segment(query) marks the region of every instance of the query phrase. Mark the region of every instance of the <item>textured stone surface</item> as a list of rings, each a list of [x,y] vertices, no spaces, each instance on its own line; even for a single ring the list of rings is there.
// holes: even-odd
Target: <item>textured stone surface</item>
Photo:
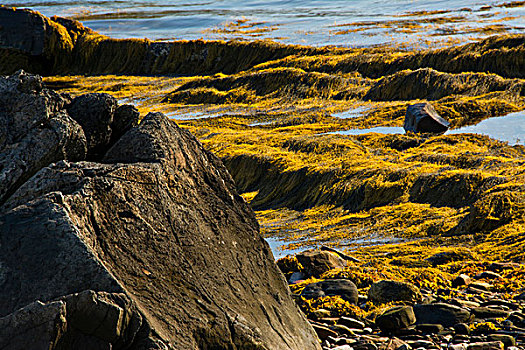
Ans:
[[[99,350],[117,348],[148,349],[167,349],[166,345],[154,335],[148,325],[131,301],[125,294],[87,291],[62,297],[58,300],[47,303],[37,301],[26,306],[5,317],[0,318],[0,347],[12,350],[25,349],[39,350],[56,349],[82,349]]]
[[[415,302],[421,300],[422,296],[418,288],[409,283],[396,281],[384,280],[372,284],[368,292],[368,299],[377,303],[386,303],[394,301],[400,301]]]
[[[71,162],[67,153],[64,160],[45,166],[24,182],[16,184],[0,210],[0,317],[11,321],[18,311],[27,307],[39,309],[24,324],[29,325],[37,319],[48,320],[34,330],[50,341],[46,349],[99,349],[120,348],[129,343],[131,349],[162,348],[161,343],[171,349],[319,349],[316,334],[292,300],[283,277],[278,270],[268,245],[260,235],[254,213],[235,191],[233,182],[222,163],[204,148],[191,134],[158,113],[146,116],[139,125],[130,129],[96,162]],[[149,345],[130,343],[131,334],[139,334]],[[2,331],[14,336],[23,330],[11,325]],[[139,325],[122,326],[129,317],[141,320]],[[62,318],[63,304],[53,304],[57,299],[66,304],[66,315]],[[53,116],[67,113],[57,105]],[[87,289],[108,294],[101,299]],[[31,123],[36,117],[28,115],[18,113]],[[50,329],[66,328],[64,333],[51,333]],[[53,321],[43,313],[54,315],[63,321]],[[10,138],[4,147],[11,147]],[[80,297],[66,297],[80,293]]]
[[[111,140],[111,127],[114,115],[117,108],[117,102],[115,98],[110,95],[101,93],[92,93],[79,96],[73,99],[67,107],[67,111],[72,118],[79,123],[84,131],[87,140],[88,154],[88,159],[99,159],[107,150]],[[131,125],[126,125],[124,122],[123,125],[118,125],[122,130],[126,130],[125,126],[131,127]]]
[[[42,88],[41,77],[30,75],[22,71],[18,72],[7,78],[0,79],[0,205],[25,181],[43,167],[50,163],[65,159],[77,160],[85,157],[86,151],[86,140],[82,128],[62,110],[65,101],[58,93]]]

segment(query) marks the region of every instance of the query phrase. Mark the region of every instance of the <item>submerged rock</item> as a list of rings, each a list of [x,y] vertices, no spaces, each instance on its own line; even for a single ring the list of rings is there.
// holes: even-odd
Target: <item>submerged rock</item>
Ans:
[[[448,130],[450,123],[437,114],[437,113],[430,103],[418,103],[408,106],[407,109],[403,127],[407,131],[418,133],[443,133]]]
[[[54,112],[44,116],[51,118],[59,115],[77,128],[72,140],[84,140],[84,152],[70,154],[70,143],[49,138],[49,144],[67,151],[52,159],[45,158],[28,173],[23,172],[19,181],[0,183],[0,187],[7,195],[0,211],[0,314],[1,334],[16,340],[7,345],[10,349],[37,348],[36,339],[49,339],[46,349],[74,348],[80,342],[85,348],[176,349],[210,348],[223,349],[319,349],[315,333],[292,300],[267,244],[259,234],[257,222],[251,209],[235,191],[233,181],[220,161],[203,147],[193,136],[159,113],[149,113],[138,126],[130,128],[108,151],[102,147],[92,162],[71,162],[86,153],[84,130],[65,112],[56,95]],[[38,109],[28,108],[9,115],[27,129],[19,137],[29,134]],[[17,146],[30,153],[32,144],[22,145],[11,134],[1,133],[6,148]],[[25,95],[17,91],[19,84],[12,84],[8,92],[23,99]],[[53,93],[44,89],[34,98],[41,99]],[[31,339],[21,339],[23,332],[29,328]]]

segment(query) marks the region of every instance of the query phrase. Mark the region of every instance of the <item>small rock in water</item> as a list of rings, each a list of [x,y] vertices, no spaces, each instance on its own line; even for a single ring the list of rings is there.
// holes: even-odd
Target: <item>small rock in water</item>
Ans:
[[[450,123],[440,116],[435,110],[432,105],[428,103],[418,103],[407,107],[404,126],[405,131],[409,131],[417,133],[443,133],[448,130]]]

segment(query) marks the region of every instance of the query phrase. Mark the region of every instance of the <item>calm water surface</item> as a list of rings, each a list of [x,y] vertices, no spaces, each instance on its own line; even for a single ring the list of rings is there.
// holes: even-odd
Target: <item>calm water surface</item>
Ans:
[[[248,0],[172,1],[159,0],[139,1],[104,1],[100,0],[84,1],[39,1],[16,0],[6,2],[6,6],[29,7],[49,16],[56,15],[78,19],[88,26],[104,34],[119,38],[135,37],[155,39],[231,39],[235,38],[252,39],[268,38],[286,43],[314,45],[365,46],[389,44],[412,47],[438,46],[458,42],[462,42],[497,33],[507,32],[514,33],[523,31],[525,26],[525,4],[521,1],[410,0],[333,0],[329,1],[303,0],[273,1]]]

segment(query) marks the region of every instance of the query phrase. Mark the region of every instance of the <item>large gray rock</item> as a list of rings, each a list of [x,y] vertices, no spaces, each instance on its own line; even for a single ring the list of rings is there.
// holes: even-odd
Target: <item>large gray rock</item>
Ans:
[[[101,93],[90,93],[75,97],[66,108],[68,113],[73,119],[79,123],[84,131],[87,141],[88,153],[87,155],[88,159],[100,159],[109,147],[111,139],[111,127],[113,123],[114,114],[117,109],[117,100],[110,95]]]
[[[409,131],[417,133],[443,133],[448,130],[450,123],[440,116],[435,110],[432,105],[428,103],[419,103],[408,106],[406,112],[404,123],[404,127],[405,131]]]
[[[78,160],[84,158],[86,154],[86,141],[83,129],[62,110],[65,101],[58,93],[42,88],[41,78],[20,71],[7,78],[0,79],[0,205],[25,181],[43,167],[51,163],[64,159]]]
[[[375,321],[376,325],[384,332],[389,333],[394,333],[401,330],[406,329],[417,321],[416,320],[412,306],[397,306],[387,310],[382,314],[377,317]]]
[[[126,132],[104,156],[103,162],[71,162],[67,159],[45,167],[16,189],[6,200],[0,212],[0,316],[11,320],[17,312],[40,300],[39,309],[49,306],[59,316],[63,306],[52,302],[88,290],[124,296],[152,331],[142,338],[164,343],[170,349],[214,348],[219,349],[320,349],[317,337],[290,297],[286,283],[278,270],[268,245],[259,234],[257,221],[251,209],[235,191],[233,181],[220,161],[204,149],[194,137],[161,114],[148,114],[139,125]],[[93,333],[92,326],[76,327],[74,333],[68,327],[48,349],[62,349],[58,344],[90,338],[91,348],[100,349],[127,343],[125,337],[118,336],[112,322]],[[16,325],[4,329],[5,334],[17,335]],[[28,324],[40,318],[38,310]],[[133,343],[131,349],[146,349]],[[66,315],[65,325],[74,324]],[[42,327],[42,336],[50,328]],[[22,347],[25,338],[19,337]]]

